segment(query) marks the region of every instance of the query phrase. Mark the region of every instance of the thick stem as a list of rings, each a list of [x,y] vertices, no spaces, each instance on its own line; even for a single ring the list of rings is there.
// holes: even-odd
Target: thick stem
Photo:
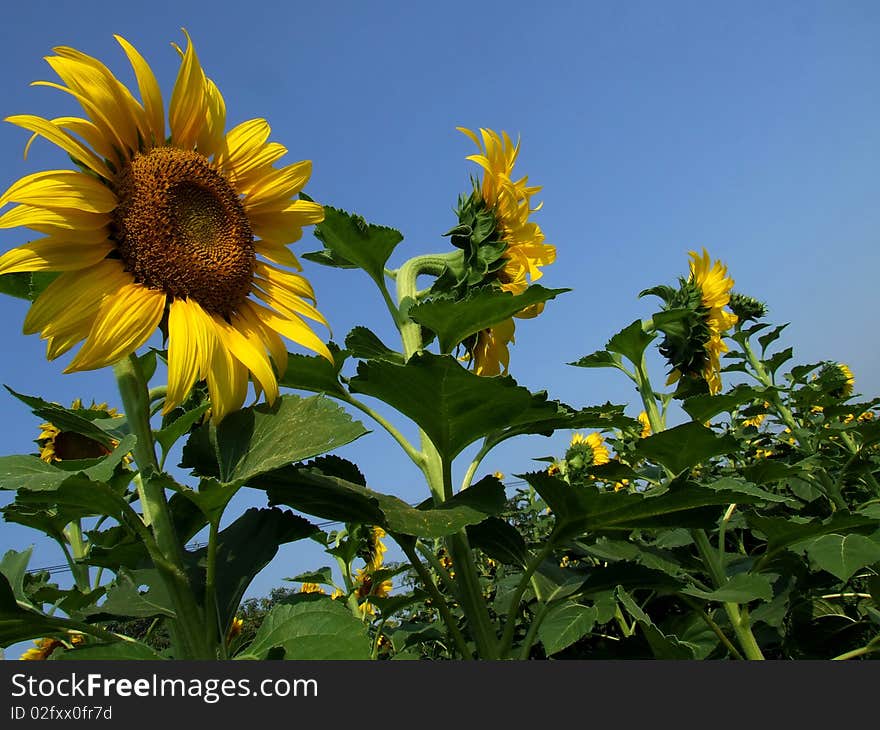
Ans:
[[[193,659],[215,659],[216,655],[204,639],[204,617],[185,572],[182,545],[176,533],[163,484],[158,480],[151,479],[159,470],[149,417],[149,393],[136,355],[132,354],[114,364],[114,371],[131,433],[137,438],[133,451],[139,470],[138,490],[146,520],[160,554],[154,562],[170,593],[175,609],[177,625],[176,634],[180,637],[182,658]]]
[[[207,549],[206,574],[204,607],[205,615],[205,640],[208,645],[218,645],[222,647],[221,651],[225,654],[225,637],[221,636],[219,608],[216,592],[216,573],[219,523],[219,519],[212,519],[209,528],[209,535]]]
[[[549,538],[542,548],[529,562],[510,600],[508,609],[507,618],[501,640],[500,647],[501,658],[507,657],[512,648],[519,607],[523,596],[536,570],[553,550],[556,544]]]

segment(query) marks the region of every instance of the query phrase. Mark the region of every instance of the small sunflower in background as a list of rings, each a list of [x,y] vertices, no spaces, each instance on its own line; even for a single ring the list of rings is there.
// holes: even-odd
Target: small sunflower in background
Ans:
[[[654,294],[664,300],[664,310],[680,315],[657,326],[666,335],[658,350],[667,360],[671,369],[666,385],[678,382],[684,376],[705,381],[710,394],[717,394],[722,390],[720,355],[729,350],[722,338],[738,321],[736,314],[725,309],[729,304],[734,280],[728,276],[727,268],[719,259],[713,262],[704,247],[701,254],[691,251],[689,265],[690,273],[687,279],[681,278],[679,289],[661,285],[644,291],[639,295]]]
[[[564,475],[570,480],[578,480],[590,477],[590,468],[610,462],[610,454],[603,437],[599,432],[593,432],[585,436],[579,432],[573,434],[564,459]]]
[[[287,148],[269,140],[270,128],[264,119],[250,119],[226,131],[226,105],[216,85],[206,77],[188,34],[186,49],[177,48],[181,62],[168,107],[168,129],[162,95],[150,66],[128,40],[115,36],[132,66],[140,100],[102,62],[73,48],[59,47],[46,60],[62,82],[35,82],[67,92],[80,103],[86,116],[48,119],[32,115],[13,115],[6,120],[32,133],[54,143],[73,159],[78,169],[49,170],[24,176],[0,196],[0,207],[17,204],[0,217],[0,228],[25,227],[44,235],[0,256],[0,274],[19,272],[61,272],[30,306],[23,329],[47,340],[47,359],[55,359],[82,343],[64,372],[97,369],[114,363],[143,346],[158,327],[168,346],[168,385],[165,413],[182,403],[197,380],[206,380],[216,422],[244,404],[250,378],[270,403],[278,396],[277,375],[286,368],[287,351],[281,336],[331,360],[329,349],[304,320],[327,324],[314,305],[315,295],[297,260],[287,246],[301,238],[303,227],[323,221],[323,206],[298,197],[311,175],[310,161],[275,167]]]
[[[460,198],[457,214],[460,224],[449,233],[452,243],[464,251],[464,268],[453,282],[443,282],[461,297],[471,287],[489,284],[516,295],[523,292],[543,275],[541,267],[552,264],[556,257],[556,247],[545,243],[542,229],[529,218],[540,206],[532,207],[531,198],[542,188],[528,185],[528,177],[513,179],[513,169],[520,150],[519,141],[515,145],[504,131],[500,135],[491,129],[480,129],[478,136],[474,131],[459,127],[476,145],[480,152],[466,157],[483,169],[482,181],[474,180],[474,188],[470,195]],[[476,375],[491,376],[506,373],[509,367],[509,346],[515,342],[515,324],[513,318],[509,318],[472,336],[464,344]],[[544,305],[533,305],[517,313],[516,318],[532,318],[541,313]]]
[[[115,439],[110,441],[110,446],[101,443],[85,435],[63,429],[51,422],[46,422],[40,425],[40,433],[36,441],[40,451],[39,455],[40,459],[48,463],[59,461],[100,458],[109,454],[118,443]],[[97,404],[92,403],[87,410],[100,412],[111,418],[117,415],[116,409],[108,407],[106,403]],[[70,406],[71,410],[79,410],[84,408],[81,399],[75,399]]]
[[[854,393],[855,378],[853,373],[849,366],[843,363],[825,363],[816,375],[815,379],[820,383],[825,391],[834,398],[841,399],[849,398]]]
[[[66,642],[56,638],[42,638],[34,641],[35,646],[23,652],[18,660],[33,661],[37,661],[48,660],[55,651],[60,648],[71,648],[81,644],[86,640],[83,634],[73,633],[68,636]]]

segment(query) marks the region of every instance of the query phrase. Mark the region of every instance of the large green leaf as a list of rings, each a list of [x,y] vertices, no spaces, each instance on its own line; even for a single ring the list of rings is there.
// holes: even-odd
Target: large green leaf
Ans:
[[[33,548],[34,547],[30,547],[25,550],[20,552],[12,550],[7,551],[0,562],[0,573],[7,579],[16,599],[30,604],[31,603],[25,594],[24,589],[24,581]]]
[[[330,350],[334,357],[334,363],[319,355],[310,356],[299,354],[288,354],[288,360],[286,369],[279,379],[279,386],[293,388],[318,393],[325,393],[332,396],[346,395],[346,391],[339,382],[339,372],[345,360],[346,353],[331,345]]]
[[[351,356],[362,359],[374,359],[385,360],[399,364],[403,364],[404,360],[402,353],[393,350],[384,344],[377,335],[364,326],[359,326],[352,329],[346,337],[345,342],[346,350]]]
[[[354,616],[343,602],[312,594],[302,596],[293,604],[276,605],[265,618],[252,642],[235,659],[266,659],[275,647],[283,650],[285,660],[365,660],[371,657],[371,643],[365,624]]]
[[[77,433],[99,443],[108,448],[112,448],[119,435],[115,429],[111,432],[101,426],[108,422],[108,412],[86,408],[72,409],[50,402],[38,397],[21,394],[8,387],[4,386],[16,398],[30,407],[35,415],[51,423],[63,431]],[[109,419],[112,422],[121,423],[123,419]]]
[[[570,536],[589,531],[629,531],[635,529],[655,529],[665,527],[706,527],[719,518],[719,508],[734,503],[753,503],[764,499],[753,494],[724,489],[711,489],[689,482],[673,483],[667,490],[636,493],[601,491],[591,486],[570,485],[561,479],[541,471],[522,475],[547,503],[557,520],[556,531],[561,536]]]
[[[225,626],[234,616],[244,594],[253,579],[276,555],[280,545],[311,537],[319,530],[305,519],[286,510],[250,508],[231,524],[219,532],[217,539],[216,556],[216,580],[215,585],[220,625]],[[207,548],[203,548],[188,556],[195,566],[204,564],[207,558]],[[200,570],[197,586],[199,591],[204,580],[204,574]]]
[[[348,383],[352,391],[376,397],[410,418],[424,430],[444,458],[449,462],[467,446],[482,437],[515,424],[527,414],[530,421],[557,418],[560,406],[517,385],[511,377],[480,377],[467,370],[452,356],[440,356],[420,351],[403,366],[384,361],[364,361],[358,365],[357,375]]]
[[[645,348],[654,340],[655,335],[645,332],[642,320],[636,320],[612,337],[605,345],[605,350],[622,355],[636,365],[640,364]]]
[[[525,541],[517,529],[503,519],[496,517],[490,517],[481,522],[467,527],[467,536],[472,547],[478,548],[491,558],[503,563],[523,567],[528,563],[528,551]]]
[[[60,272],[20,272],[0,275],[0,292],[14,297],[32,301],[58,276]]]
[[[404,239],[400,232],[392,228],[367,223],[361,216],[343,211],[329,206],[324,206],[324,220],[314,228],[314,236],[325,245],[324,251],[303,254],[304,258],[326,265],[348,268],[355,266],[363,269],[379,284],[384,283],[384,268],[393,250]]]
[[[136,436],[130,435],[125,437],[109,455],[101,459],[63,463],[63,467],[48,463],[33,455],[19,455],[0,457],[0,489],[13,490],[51,491],[58,489],[60,485],[76,477],[83,481],[110,481],[117,467],[131,450],[136,442]]]
[[[810,520],[790,519],[782,517],[768,517],[747,513],[746,519],[750,527],[766,536],[767,540],[766,556],[770,556],[781,550],[824,535],[875,532],[880,526],[880,520],[861,514],[855,514],[838,511],[825,520]]]
[[[65,661],[72,660],[114,660],[118,661],[143,660],[160,660],[164,658],[149,646],[138,641],[132,640],[110,643],[90,644],[69,650],[53,652],[52,659]]]
[[[11,587],[5,575],[0,574],[0,647],[7,647],[17,642],[47,636],[65,634],[69,629],[69,625],[66,620],[45,615],[41,613],[19,605]]]
[[[865,567],[870,566],[880,561],[880,545],[874,540],[866,536],[855,534],[843,534],[832,533],[815,538],[804,544],[807,554],[820,568],[829,572],[842,581],[846,581],[859,570]]]
[[[618,601],[640,626],[648,642],[655,657],[662,660],[690,660],[694,658],[697,647],[691,643],[682,641],[675,635],[664,633],[638,605],[635,601],[622,587],[618,587],[617,592]]]
[[[243,409],[227,416],[219,426],[207,424],[196,430],[184,448],[182,466],[191,468],[201,476],[214,477],[224,484],[242,485],[260,475],[288,464],[310,458],[351,442],[365,434],[367,430],[333,402],[320,396],[302,398],[292,395],[283,395],[271,406],[263,404]]]
[[[105,601],[101,605],[84,610],[84,614],[95,620],[104,620],[118,617],[145,618],[158,616],[175,617],[172,601],[163,582],[155,569],[131,570],[121,569],[107,592]],[[140,590],[143,585],[147,590]]]
[[[696,422],[689,422],[639,440],[634,455],[652,460],[665,466],[675,475],[714,456],[731,453],[738,450],[739,444],[736,439],[729,435],[717,436],[711,430]]]
[[[550,610],[540,625],[538,632],[538,636],[548,656],[555,654],[571,645],[590,632],[598,617],[598,609],[594,606],[589,607],[570,601],[564,601]]]
[[[465,298],[440,297],[419,303],[408,310],[409,317],[437,335],[441,352],[449,353],[468,337],[507,319],[530,306],[545,303],[570,289],[547,289],[539,285],[532,285],[519,295],[488,286],[470,290]]]
[[[702,423],[706,422],[720,413],[731,413],[737,408],[742,405],[764,397],[763,389],[759,389],[746,385],[738,385],[725,394],[714,395],[704,394],[693,396],[685,399],[682,404],[682,408],[690,415],[693,420]]]
[[[744,604],[754,600],[768,601],[772,599],[773,593],[770,581],[766,575],[751,575],[743,573],[733,576],[723,585],[713,591],[705,591],[692,587],[682,589],[682,593],[700,598],[707,601],[728,602]]]
[[[390,533],[437,539],[449,535],[498,513],[503,509],[505,497],[503,486],[496,478],[489,476],[439,506],[422,509],[413,507],[397,497],[373,491],[362,485],[308,466],[299,468],[285,468],[259,477],[251,486],[266,489],[271,504],[283,504],[313,515],[327,519],[356,522],[380,526]]]

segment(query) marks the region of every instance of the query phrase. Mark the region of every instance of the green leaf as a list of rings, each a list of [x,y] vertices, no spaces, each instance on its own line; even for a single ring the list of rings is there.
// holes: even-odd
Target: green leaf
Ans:
[[[296,582],[302,582],[315,583],[329,586],[333,585],[332,570],[330,567],[324,567],[317,571],[311,571],[299,574],[293,577],[284,579],[285,581]]]
[[[726,495],[744,495],[749,497],[752,503],[759,502],[784,502],[789,501],[787,497],[769,492],[749,483],[733,477],[723,477],[723,478],[710,482],[701,483],[701,487],[718,491],[723,491]],[[741,496],[733,501],[743,501]]]
[[[26,595],[24,589],[24,581],[29,561],[34,547],[30,547],[25,550],[20,552],[12,550],[7,551],[0,562],[0,573],[7,579],[15,597],[18,600],[30,604],[31,602]]]
[[[681,641],[675,636],[666,634],[652,622],[648,615],[641,609],[635,601],[622,587],[618,587],[617,592],[618,601],[640,626],[648,642],[655,657],[664,660],[693,660],[696,647],[692,644]]]
[[[331,363],[325,358],[319,355],[309,356],[298,354],[288,354],[288,360],[286,369],[279,379],[279,386],[336,396],[348,394],[339,382],[339,372],[345,361],[346,353],[331,345],[330,350],[334,357],[335,362]]]
[[[601,350],[585,356],[576,361],[567,364],[577,367],[592,368],[615,367],[613,368],[623,369],[621,358],[618,354],[609,352],[605,350]]]
[[[467,527],[467,535],[471,546],[478,548],[484,552],[487,556],[502,563],[524,567],[528,561],[528,552],[526,544],[519,531],[506,521],[497,517],[490,517],[482,522]]]
[[[841,534],[833,533],[821,536],[805,543],[806,551],[809,557],[822,569],[827,571],[842,581],[848,581],[858,570],[872,565],[880,560],[880,544],[866,536],[855,534]]]
[[[345,340],[346,350],[351,356],[362,359],[379,359],[403,365],[404,359],[402,354],[389,348],[371,331],[365,327],[361,326],[353,328]]]
[[[251,644],[235,659],[267,659],[272,648],[279,647],[284,650],[284,660],[365,660],[371,657],[371,644],[365,624],[355,617],[343,602],[312,594],[305,594],[294,603],[275,606],[265,618]]]
[[[197,423],[204,415],[210,407],[210,403],[204,403],[187,411],[163,429],[155,432],[155,438],[162,448],[163,455],[167,454],[171,447]]]
[[[95,620],[105,620],[118,617],[147,618],[157,616],[175,617],[172,601],[157,571],[153,569],[136,570],[132,571],[121,569],[107,592],[105,601],[100,606],[84,609],[84,614]],[[146,586],[147,590],[141,591],[140,586]]]
[[[640,363],[645,350],[654,339],[655,335],[645,332],[642,321],[636,320],[612,337],[605,345],[605,350],[622,355],[636,365]]]
[[[518,476],[526,480],[548,504],[557,520],[556,532],[561,536],[571,536],[590,531],[630,531],[634,529],[654,529],[666,527],[704,527],[718,520],[719,514],[718,508],[733,503],[752,503],[764,499],[745,492],[708,488],[689,482],[674,483],[664,490],[652,490],[646,493],[636,493],[601,491],[591,486],[570,485],[563,480],[543,472],[535,472]]]
[[[756,600],[768,601],[772,599],[773,593],[769,578],[764,575],[751,575],[743,573],[732,577],[722,586],[712,591],[705,591],[692,587],[682,589],[682,593],[700,598],[707,601],[727,602],[744,604]]]
[[[711,430],[696,422],[689,422],[639,440],[634,455],[658,462],[677,474],[712,457],[737,451],[739,447],[737,440],[731,436],[716,436]]]
[[[106,412],[86,408],[74,409],[67,408],[56,403],[52,403],[38,397],[21,394],[8,387],[4,386],[14,397],[29,406],[33,413],[39,417],[53,424],[61,430],[79,434],[99,443],[109,449],[113,447],[117,433],[112,434],[98,426],[95,422],[101,420],[106,420],[108,417]]]
[[[216,580],[215,585],[220,625],[225,626],[234,616],[244,594],[253,579],[276,555],[280,545],[310,537],[319,530],[305,519],[286,510],[250,508],[231,524],[219,532],[217,537],[216,560]],[[203,565],[207,559],[207,546],[187,556],[194,565]],[[204,583],[204,573],[200,572],[197,590],[201,590]]]
[[[292,395],[283,395],[271,406],[263,404],[236,411],[225,418],[220,425],[206,424],[197,430],[184,448],[182,466],[193,468],[196,474],[211,477],[216,476],[223,484],[242,485],[260,475],[288,464],[315,456],[351,442],[368,432],[360,422],[352,420],[348,414],[328,399],[318,396],[303,398]]]
[[[138,641],[131,640],[127,641],[120,640],[119,642],[111,643],[91,644],[70,650],[53,652],[52,659],[65,661],[72,660],[162,660],[162,656],[149,646]]]
[[[441,352],[449,353],[468,337],[503,321],[531,306],[543,303],[570,289],[547,289],[539,285],[532,285],[519,295],[489,286],[471,289],[465,298],[440,297],[417,304],[409,309],[408,314],[410,318],[437,334]]]
[[[425,351],[415,354],[404,366],[380,361],[364,361],[359,364],[357,374],[349,383],[351,391],[375,397],[407,416],[423,429],[444,458],[450,462],[467,446],[482,437],[517,423],[520,416],[532,421],[538,418],[552,419],[559,415],[559,405],[532,394],[509,377],[481,377],[465,369],[451,356],[439,356]]]
[[[782,351],[775,353],[773,356],[763,361],[770,373],[775,373],[779,367],[793,357],[793,349],[790,347]]]
[[[880,528],[880,521],[867,515],[855,514],[838,511],[826,520],[797,521],[781,517],[765,517],[754,514],[746,514],[746,519],[750,527],[765,535],[767,539],[766,556],[772,555],[783,549],[826,535],[873,532]]]
[[[574,602],[566,601],[549,610],[538,630],[538,636],[548,656],[555,654],[573,644],[590,632],[598,617],[598,609],[594,606],[587,607]]]
[[[304,254],[304,258],[323,264],[348,268],[356,266],[367,272],[380,286],[384,285],[384,268],[393,250],[404,239],[400,232],[392,228],[367,223],[362,217],[328,206],[324,206],[325,219],[314,228],[314,236],[325,245],[324,251],[313,254]]]
[[[58,276],[60,272],[20,272],[0,275],[0,293],[27,300],[32,301]]]
[[[715,395],[702,394],[685,399],[682,404],[682,408],[689,414],[694,421],[703,423],[708,421],[720,413],[731,413],[740,406],[763,396],[763,391],[747,385],[738,385],[725,394]]]
[[[54,635],[63,635],[69,631],[69,623],[63,619],[47,616],[39,612],[20,606],[17,602],[11,586],[5,575],[0,574],[0,647],[7,647],[20,641]]]
[[[505,504],[504,488],[496,478],[489,476],[437,507],[417,510],[395,496],[380,493],[342,478],[325,474],[317,469],[307,467],[282,469],[262,476],[252,485],[266,490],[271,504],[283,504],[322,518],[382,526],[388,533],[430,538],[447,536],[500,512]]]
[[[783,330],[788,326],[789,322],[776,327],[770,332],[759,337],[758,340],[762,349],[762,356],[770,344],[779,338]]]

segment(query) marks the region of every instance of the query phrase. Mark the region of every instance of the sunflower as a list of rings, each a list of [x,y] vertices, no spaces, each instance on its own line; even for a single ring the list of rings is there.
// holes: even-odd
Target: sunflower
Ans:
[[[387,551],[386,545],[382,542],[382,538],[386,535],[385,531],[380,527],[373,526],[370,529],[366,543],[365,557],[366,569],[371,572],[379,569],[384,564],[384,556]]]
[[[848,398],[852,395],[854,390],[855,378],[853,373],[849,366],[843,363],[825,363],[814,378],[819,380],[825,386],[826,390],[832,397],[840,399]]]
[[[584,465],[601,465],[609,462],[610,458],[608,449],[601,434],[596,431],[585,436],[580,433],[573,434],[568,451],[566,455],[566,460],[570,461],[579,455]]]
[[[109,446],[101,443],[87,436],[71,431],[65,430],[50,422],[40,424],[40,433],[36,441],[40,449],[39,458],[48,463],[67,460],[100,458],[109,454],[114,447],[119,444],[117,440],[112,439]],[[93,402],[87,410],[95,411],[105,414],[109,418],[117,415],[116,409],[108,407],[106,403],[97,404]],[[81,399],[75,399],[71,405],[71,410],[79,410],[84,408]]]
[[[44,271],[61,273],[34,302],[24,321],[25,334],[41,333],[50,361],[82,343],[64,372],[96,369],[112,364],[140,348],[159,327],[168,347],[168,391],[164,407],[166,413],[181,403],[197,380],[206,380],[215,421],[242,406],[252,377],[256,393],[271,403],[278,395],[277,371],[285,370],[287,355],[281,336],[330,359],[329,349],[302,318],[325,324],[308,281],[296,272],[302,268],[287,246],[302,237],[302,227],[323,220],[323,206],[297,197],[312,173],[309,160],[280,167],[274,165],[287,151],[281,144],[267,141],[271,130],[264,119],[250,119],[226,131],[226,105],[216,85],[205,76],[188,34],[185,51],[175,46],[182,60],[168,106],[168,136],[162,95],[150,66],[128,41],[115,35],[133,69],[141,101],[98,60],[70,47],[59,47],[46,60],[62,82],[35,82],[70,93],[82,106],[86,117],[11,116],[5,120],[52,142],[70,155],[78,169],[40,171],[16,181],[0,198],[0,207],[18,203],[0,217],[0,228],[27,227],[46,236],[0,256],[0,274]]]
[[[638,420],[641,425],[640,438],[646,438],[652,434],[652,429],[649,418],[646,411],[641,411],[638,415]]]
[[[663,286],[648,291],[664,297],[668,308],[680,308],[689,310],[689,317],[676,325],[677,333],[668,332],[660,348],[661,353],[670,361],[672,368],[666,385],[675,383],[684,375],[704,378],[710,394],[717,394],[722,389],[720,355],[728,350],[721,337],[738,321],[736,315],[724,309],[729,303],[734,281],[727,274],[727,269],[720,260],[712,262],[705,248],[701,255],[691,250],[689,263],[690,273],[688,280],[681,279],[681,288],[676,291]]]
[[[556,256],[555,246],[544,243],[544,235],[539,226],[529,219],[540,207],[532,207],[531,198],[542,188],[528,185],[528,178],[513,179],[513,169],[520,150],[519,141],[514,145],[507,133],[480,128],[480,136],[467,128],[457,127],[477,145],[479,153],[466,157],[484,169],[481,184],[476,183],[473,195],[481,212],[488,212],[494,219],[492,242],[500,245],[501,255],[499,261],[485,266],[485,256],[478,257],[487,270],[483,281],[489,280],[499,285],[502,290],[518,295],[543,275],[541,267],[553,263]],[[469,357],[473,359],[475,372],[480,375],[496,375],[507,371],[509,363],[508,345],[514,342],[515,323],[511,318],[477,334],[475,341],[469,346]],[[541,313],[544,305],[534,305],[516,313],[517,318],[532,318]],[[461,211],[470,210],[468,206],[462,205]]]
[[[303,582],[300,588],[300,593],[312,593],[325,594],[325,591],[323,587],[316,583],[310,582]]]
[[[72,633],[68,636],[69,644],[65,644],[62,640],[55,638],[42,638],[34,641],[35,646],[23,652],[19,659],[31,661],[36,660],[48,660],[51,655],[56,649],[68,646],[76,646],[83,643],[86,638],[81,634]]]

